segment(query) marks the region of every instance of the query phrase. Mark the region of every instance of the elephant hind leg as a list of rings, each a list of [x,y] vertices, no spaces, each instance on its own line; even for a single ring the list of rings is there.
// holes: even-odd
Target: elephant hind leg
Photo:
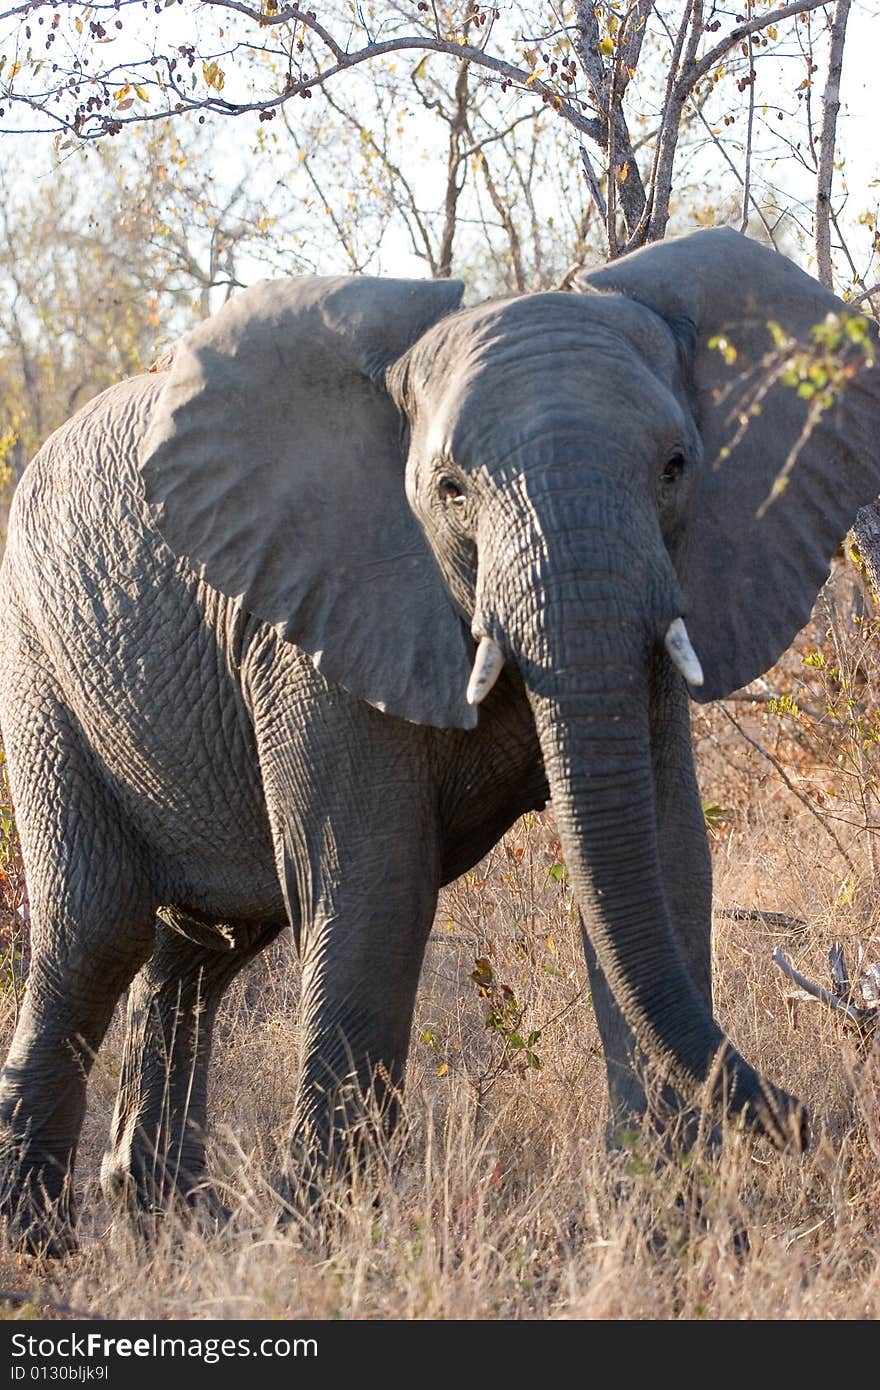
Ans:
[[[196,941],[161,920],[157,923],[155,952],[138,973],[129,990],[124,1055],[110,1144],[103,1160],[101,1178],[103,1190],[112,1207],[140,1220],[163,1211],[175,1197],[221,1221],[225,1210],[207,1180],[205,1151],[208,1073],[214,1025],[221,997],[237,973],[278,934],[278,926],[258,925],[236,932],[233,942],[219,933],[200,931]]]
[[[45,702],[29,721],[26,707],[4,712],[4,731],[13,774],[13,792],[24,851],[31,909],[31,961],[24,1001],[0,1083],[0,1214],[6,1217],[11,1238],[24,1248],[58,1255],[73,1246],[72,1172],[84,1110],[87,1078],[117,1002],[152,947],[155,904],[140,848],[61,708]]]

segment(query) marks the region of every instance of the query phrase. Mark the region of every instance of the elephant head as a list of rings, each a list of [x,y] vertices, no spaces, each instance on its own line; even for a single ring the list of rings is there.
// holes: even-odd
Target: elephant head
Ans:
[[[800,1138],[801,1111],[792,1099],[763,1081],[725,1040],[675,943],[658,857],[650,724],[652,669],[671,658],[700,700],[720,697],[766,670],[806,620],[830,558],[859,506],[878,492],[879,373],[866,367],[871,339],[853,342],[830,405],[807,431],[808,404],[785,381],[768,378],[772,334],[808,341],[811,327],[845,307],[792,263],[730,230],[713,230],[646,249],[585,277],[580,294],[545,293],[458,310],[461,287],[451,282],[308,278],[260,284],[242,294],[180,345],[141,454],[147,494],[163,537],[208,580],[306,650],[326,677],[395,717],[444,728],[472,729],[502,662],[517,668],[532,710],[565,851],[591,942],[635,1040],[689,1099],[714,1077],[715,1098],[782,1143]],[[773,483],[797,445],[785,488]]]

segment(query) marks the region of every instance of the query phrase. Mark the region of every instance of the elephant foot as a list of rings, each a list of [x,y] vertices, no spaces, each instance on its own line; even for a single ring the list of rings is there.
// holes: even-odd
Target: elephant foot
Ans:
[[[0,1218],[3,1222],[8,1245],[17,1252],[49,1259],[60,1259],[76,1250],[78,1244],[75,1233],[75,1208],[67,1180],[59,1196],[52,1196],[41,1169],[31,1168],[26,1174],[19,1173],[4,1184],[0,1197]]]
[[[122,1164],[112,1152],[107,1152],[102,1163],[101,1184],[104,1195],[116,1219],[123,1220],[139,1234],[149,1240],[154,1239],[160,1223],[165,1222],[172,1215],[194,1225],[206,1235],[216,1234],[231,1220],[231,1212],[221,1200],[215,1186],[204,1173],[171,1176],[154,1173],[152,1164]]]
[[[716,1167],[721,1154],[718,1132],[702,1118],[699,1135],[690,1146],[669,1143],[668,1136],[656,1133],[648,1121],[641,1130],[619,1131],[619,1150],[612,1158],[619,1170],[609,1189],[611,1200],[623,1217],[626,1225],[634,1227],[650,1256],[659,1257],[671,1251],[680,1253],[693,1242],[714,1233],[738,1260],[746,1258],[751,1250],[747,1227],[730,1212],[717,1212],[712,1195],[716,1185]],[[686,1129],[677,1136],[679,1140],[686,1134],[693,1139]]]
[[[751,1250],[748,1229],[738,1221],[722,1217],[723,1225],[719,1230],[719,1223],[699,1195],[692,1192],[680,1191],[667,1203],[661,1216],[648,1221],[642,1232],[647,1253],[655,1257],[660,1257],[671,1251],[681,1254],[692,1242],[713,1234],[740,1261],[746,1260]]]

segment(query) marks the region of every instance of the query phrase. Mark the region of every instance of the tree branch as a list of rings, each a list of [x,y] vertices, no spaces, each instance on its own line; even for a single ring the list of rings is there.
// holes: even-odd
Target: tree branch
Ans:
[[[831,28],[827,78],[822,100],[822,114],[814,221],[814,234],[818,279],[828,289],[833,289],[833,266],[831,254],[831,199],[837,119],[840,107],[840,86],[846,30],[852,0],[837,0]]]

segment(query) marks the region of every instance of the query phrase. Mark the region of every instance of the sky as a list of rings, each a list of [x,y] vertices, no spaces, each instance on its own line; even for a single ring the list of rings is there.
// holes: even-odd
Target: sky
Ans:
[[[873,179],[880,179],[880,91],[877,84],[880,71],[880,5],[862,0],[854,0],[847,32],[841,90],[844,99],[840,125],[840,148],[846,160],[847,170],[852,187],[864,187]]]

